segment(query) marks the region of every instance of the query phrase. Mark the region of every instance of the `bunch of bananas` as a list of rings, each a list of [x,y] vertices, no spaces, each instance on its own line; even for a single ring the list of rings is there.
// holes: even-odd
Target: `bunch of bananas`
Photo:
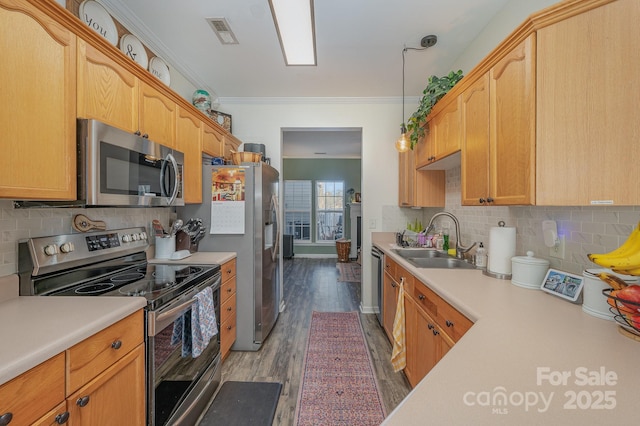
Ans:
[[[633,230],[625,242],[618,248],[608,253],[600,254],[588,254],[588,258],[593,262],[605,268],[611,269],[615,272],[626,275],[631,275],[635,276],[640,275],[640,222]]]

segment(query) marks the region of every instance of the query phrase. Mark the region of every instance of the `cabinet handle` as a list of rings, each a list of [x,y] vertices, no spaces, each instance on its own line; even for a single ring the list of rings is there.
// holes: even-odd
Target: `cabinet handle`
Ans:
[[[487,198],[487,203],[491,203],[494,202],[494,199],[490,197]]]
[[[148,139],[149,137],[150,136],[146,133],[142,135],[142,138]]]
[[[434,329],[434,325],[430,323],[428,325],[428,329],[430,330]]]
[[[425,296],[421,294],[419,294],[418,299],[422,301],[423,300],[425,299]]]
[[[227,310],[229,312],[233,311],[232,310],[232,307],[228,307]]]
[[[121,348],[122,344],[123,343],[119,340],[117,340],[112,343],[111,348],[114,348],[112,349],[117,350]]]
[[[227,291],[229,293],[233,292],[232,291],[232,289],[231,288],[227,288],[226,292]]]
[[[141,132],[142,131],[138,130],[133,133],[137,136],[141,136]]]
[[[483,204],[487,201],[483,198],[480,198],[479,201],[480,204]]]
[[[435,336],[439,335],[439,331],[438,330],[434,328],[432,331],[434,336]]]
[[[69,416],[70,415],[68,411],[63,412],[65,413],[58,414],[55,418],[55,422],[58,424],[64,424],[68,422]]]
[[[80,407],[84,407],[89,403],[90,399],[90,398],[88,395],[77,399],[76,404]]]
[[[9,424],[11,421],[13,417],[13,414],[10,412],[8,412],[1,415],[0,416],[0,426],[4,426]]]
[[[396,286],[395,282],[391,282],[391,285],[394,289]]]
[[[228,269],[227,272],[227,274],[231,274],[232,273],[232,269]]]
[[[227,328],[227,330],[232,330],[232,326],[228,325]]]
[[[454,325],[454,323],[452,321],[448,320],[446,320],[446,326],[449,327],[453,327]]]

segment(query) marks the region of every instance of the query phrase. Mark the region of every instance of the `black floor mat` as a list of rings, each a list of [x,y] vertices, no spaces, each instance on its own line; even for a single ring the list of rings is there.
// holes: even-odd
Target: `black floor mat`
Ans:
[[[226,425],[230,426],[235,425],[271,426],[274,418],[282,387],[282,383],[268,382],[244,382],[230,381],[223,383],[211,406],[201,421],[200,426]]]

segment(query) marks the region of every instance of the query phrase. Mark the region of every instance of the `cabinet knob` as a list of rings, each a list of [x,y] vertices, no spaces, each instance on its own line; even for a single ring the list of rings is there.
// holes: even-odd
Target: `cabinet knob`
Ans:
[[[394,289],[396,287],[396,283],[395,282],[391,282],[391,285]]]
[[[428,329],[430,330],[434,329],[434,325],[430,323],[428,325]]]
[[[231,293],[232,291],[232,289],[231,288],[227,288],[226,292],[227,290],[227,293]]]
[[[65,413],[58,414],[55,418],[55,422],[58,424],[64,424],[68,422],[69,416],[70,415],[68,411],[63,412]]]
[[[134,135],[139,136],[141,136],[141,132],[142,131],[138,130],[134,132]]]
[[[227,330],[231,330],[232,328],[232,327],[230,324],[228,327],[227,325]]]
[[[13,414],[10,412],[8,412],[1,415],[0,416],[0,426],[4,426],[9,424],[11,421],[13,417]]]
[[[120,349],[122,345],[122,342],[119,340],[117,340],[112,343],[111,347],[116,350]]]
[[[91,398],[87,395],[88,396],[81,397],[77,399],[76,404],[80,407],[84,407],[89,403],[90,399]]]
[[[233,311],[232,310],[232,307],[228,307],[227,310],[229,312]]]
[[[227,272],[227,274],[231,274],[232,273],[232,269],[228,269]]]
[[[483,204],[487,201],[483,198],[480,198],[479,201],[480,204]]]
[[[448,320],[446,320],[446,326],[449,327],[453,327],[454,325],[454,323],[452,321]]]
[[[490,197],[487,198],[487,203],[491,203],[494,202],[494,199]]]
[[[434,328],[432,331],[434,336],[435,336],[439,335],[439,331],[438,330]]]
[[[421,294],[418,296],[419,301],[420,300],[424,300],[425,298],[425,296]]]

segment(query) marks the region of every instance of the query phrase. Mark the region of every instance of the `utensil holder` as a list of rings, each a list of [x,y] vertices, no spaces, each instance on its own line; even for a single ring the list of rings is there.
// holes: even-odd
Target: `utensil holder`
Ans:
[[[161,237],[157,236],[155,239],[155,259],[169,259],[176,249],[176,236],[167,236]]]

